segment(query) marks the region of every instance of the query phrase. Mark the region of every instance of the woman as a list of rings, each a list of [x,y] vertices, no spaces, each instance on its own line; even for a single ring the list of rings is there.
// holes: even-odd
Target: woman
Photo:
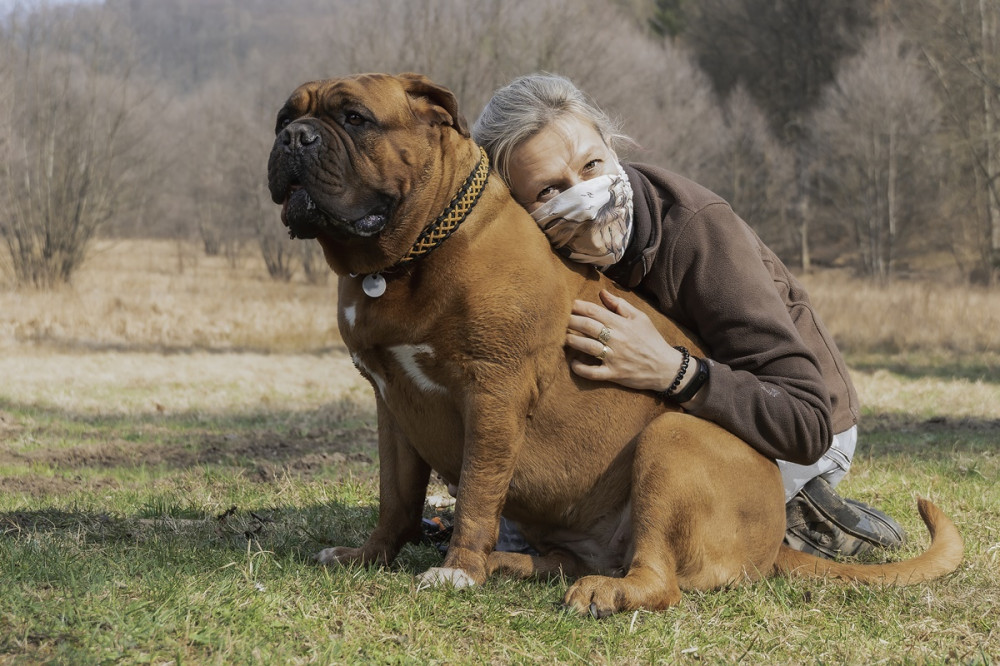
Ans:
[[[691,413],[720,424],[766,456],[778,459],[786,492],[788,522],[786,543],[827,557],[858,554],[875,546],[896,547],[904,541],[901,528],[886,515],[862,504],[841,498],[832,490],[850,468],[857,438],[858,400],[843,359],[799,282],[720,197],[691,181],[658,167],[620,163],[613,148],[624,138],[610,119],[564,77],[536,74],[519,78],[496,92],[473,127],[473,136],[486,150],[498,175],[508,184],[515,199],[535,218],[558,252],[571,259],[592,264],[616,282],[643,295],[662,312],[694,332],[703,342],[709,358],[699,359],[669,345],[640,311],[607,292],[602,293],[603,304],[576,301],[570,320],[567,345],[601,360],[596,366],[576,361],[571,367],[579,376],[655,392]]]

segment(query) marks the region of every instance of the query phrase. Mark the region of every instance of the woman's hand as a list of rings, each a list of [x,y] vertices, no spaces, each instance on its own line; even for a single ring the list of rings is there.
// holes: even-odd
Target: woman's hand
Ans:
[[[566,343],[569,347],[599,359],[601,364],[591,365],[576,359],[571,361],[571,368],[578,375],[589,380],[614,382],[635,389],[661,391],[669,386],[680,369],[682,355],[664,339],[647,315],[627,302],[603,289],[599,295],[605,306],[581,300],[574,301]]]

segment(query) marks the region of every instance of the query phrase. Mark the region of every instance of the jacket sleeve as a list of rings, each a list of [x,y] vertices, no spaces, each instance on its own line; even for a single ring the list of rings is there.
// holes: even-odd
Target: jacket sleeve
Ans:
[[[692,214],[669,241],[670,245],[667,285],[676,295],[676,305],[705,345],[710,362],[710,377],[693,413],[721,425],[767,456],[802,464],[813,464],[826,452],[832,442],[831,403],[817,360],[803,341],[792,319],[798,313],[783,301],[787,286],[775,283],[760,242],[746,224],[724,203],[713,203]]]

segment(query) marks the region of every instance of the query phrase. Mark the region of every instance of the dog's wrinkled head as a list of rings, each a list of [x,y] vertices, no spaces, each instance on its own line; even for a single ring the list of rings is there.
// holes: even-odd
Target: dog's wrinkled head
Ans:
[[[347,78],[310,82],[297,87],[277,115],[276,136],[267,166],[271,199],[282,207],[282,220],[294,237],[311,238],[326,236],[343,240],[366,238],[391,233],[396,213],[407,198],[426,184],[435,159],[440,159],[441,131],[452,131],[467,139],[469,132],[452,93],[420,75],[365,74]]]

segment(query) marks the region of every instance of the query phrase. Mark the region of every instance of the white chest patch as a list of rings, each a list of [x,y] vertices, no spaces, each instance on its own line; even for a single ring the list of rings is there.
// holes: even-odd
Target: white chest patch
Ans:
[[[425,392],[446,393],[446,388],[429,378],[421,368],[417,360],[417,355],[424,355],[434,358],[434,349],[429,345],[400,345],[389,348],[389,349],[403,369],[406,374],[414,383],[418,387]]]
[[[355,324],[357,313],[356,305],[352,305],[346,306],[342,308],[343,315],[348,327],[349,328],[353,328]]]

